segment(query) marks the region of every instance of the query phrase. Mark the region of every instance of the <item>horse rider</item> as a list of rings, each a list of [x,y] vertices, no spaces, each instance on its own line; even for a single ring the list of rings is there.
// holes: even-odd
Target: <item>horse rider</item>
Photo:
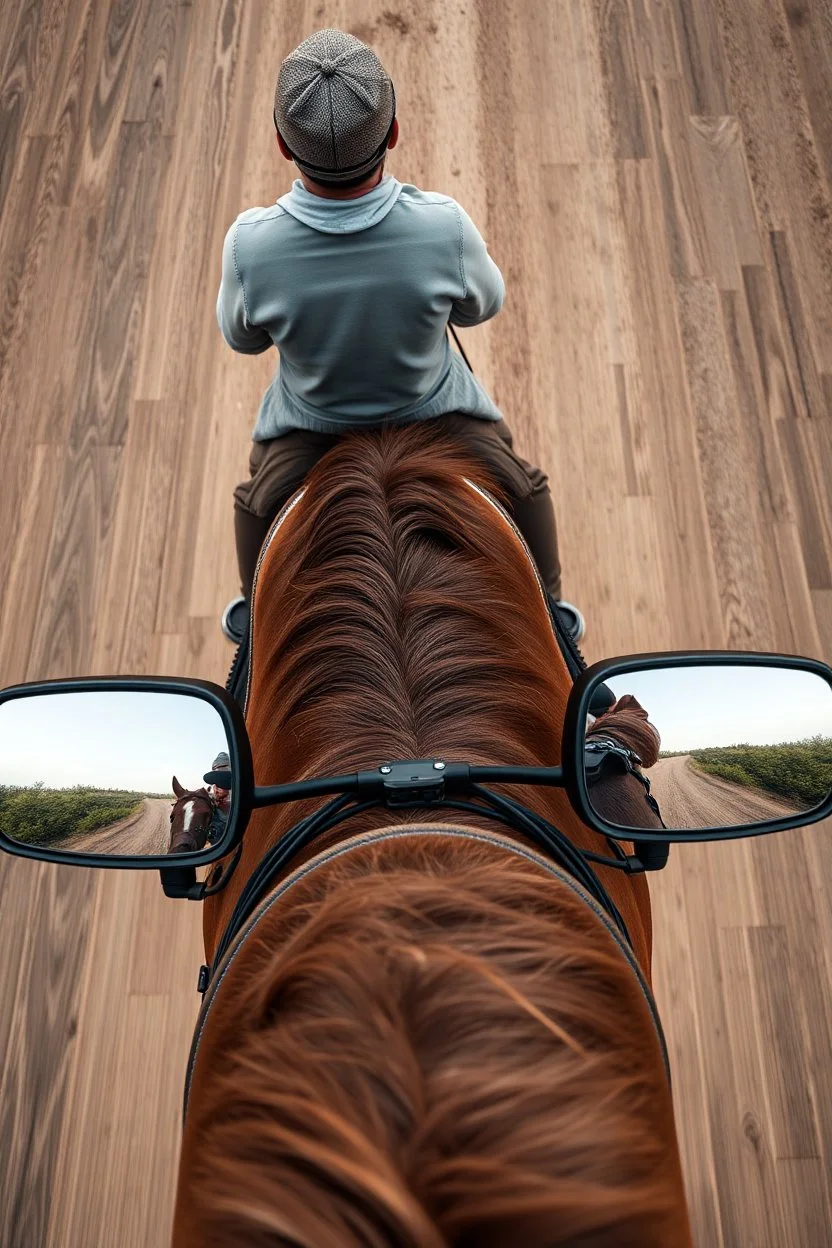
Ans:
[[[280,366],[262,401],[253,434],[249,479],[235,489],[235,534],[243,595],[225,608],[222,631],[239,644],[246,626],[256,562],[273,520],[317,462],[348,430],[429,420],[458,439],[491,470],[532,553],[559,620],[577,642],[585,629],[581,611],[562,599],[556,523],[547,476],[514,453],[510,429],[490,396],[447,341],[447,325],[475,326],[497,315],[506,294],[502,277],[473,221],[452,197],[402,183],[384,172],[386,154],[400,138],[393,83],[373,50],[351,34],[327,28],[312,34],[281,63],[272,113],[280,154],[296,164],[300,177],[276,203],[243,211],[226,234],[217,309],[218,324],[228,345],[246,355],[278,348]]]
[[[208,790],[214,804],[211,820],[207,836],[207,842],[212,845],[220,841],[225,831],[231,807],[231,790],[222,788],[215,784],[211,784]],[[225,752],[220,752],[213,761],[211,771],[230,771],[230,762],[229,755]]]

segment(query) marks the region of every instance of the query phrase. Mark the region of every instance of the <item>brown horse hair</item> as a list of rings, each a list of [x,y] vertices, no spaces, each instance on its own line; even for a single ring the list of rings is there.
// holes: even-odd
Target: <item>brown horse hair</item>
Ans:
[[[648,720],[648,714],[633,695],[627,694],[620,697],[608,712],[597,718],[587,736],[590,741],[593,736],[610,736],[636,753],[644,770],[652,767],[658,759],[660,747],[660,733]],[[610,821],[626,828],[661,827],[661,820],[647,803],[645,790],[641,783],[631,776],[613,773],[595,784],[591,791],[591,800],[595,812]]]
[[[189,800],[206,803],[208,809],[210,826],[210,816],[213,809],[213,802],[207,790],[203,787],[196,790],[184,790],[177,795],[171,810],[171,827],[168,850],[168,854],[189,853],[202,848],[205,843],[205,837],[202,841],[190,831],[186,833],[179,816],[181,812],[176,809],[182,806]],[[200,827],[199,832],[206,831],[207,838],[207,827]],[[175,776],[173,782],[178,783]]]
[[[620,697],[609,710],[596,719],[588,736],[608,734],[636,752],[643,767],[648,768],[653,766],[658,759],[661,743],[660,733],[649,721],[647,710],[641,707],[636,698],[629,693]]]
[[[505,851],[465,840],[448,871],[437,848],[408,846],[401,872],[388,872],[366,848],[296,884],[287,896],[291,937],[265,949],[251,978],[239,970],[233,994],[233,1033],[215,1054],[206,1031],[186,1125],[176,1243],[327,1246],[596,1246],[690,1244],[671,1106],[651,1017],[634,974],[595,916],[561,884],[514,863]],[[245,716],[259,785],[374,767],[386,759],[443,757],[476,763],[553,764],[560,761],[560,733],[570,683],[552,635],[543,595],[510,530],[462,478],[488,485],[484,469],[433,430],[412,429],[346,437],[312,470],[304,497],[264,556],[255,596],[251,691]],[[268,847],[314,805],[302,803],[254,812],[236,875],[225,892],[205,903],[206,954],[244,883]],[[578,821],[561,791],[512,786],[511,794],[593,848],[605,845]],[[643,877],[624,882],[642,934],[642,962],[649,974],[649,904]],[[328,841],[393,822],[424,822],[424,811],[380,811],[353,820]],[[459,813],[439,811],[438,819],[459,824]],[[495,826],[466,813],[465,826]]]
[[[319,1246],[530,1248],[643,1248],[690,1244],[669,1099],[641,989],[611,939],[580,900],[522,863],[488,856],[490,847],[461,843],[446,862],[426,845],[385,871],[371,853],[356,853],[299,883],[283,947],[264,945],[234,1007],[236,1045],[200,1091],[198,1138],[187,1217],[188,1243]]]
[[[560,758],[560,731],[570,684],[552,635],[546,604],[529,563],[519,557],[516,535],[465,482],[465,477],[499,496],[484,467],[451,440],[418,427],[345,437],[309,474],[306,495],[292,517],[291,541],[278,533],[255,592],[251,693],[246,713],[258,783],[267,784],[375,767],[389,758],[447,757],[476,763],[555,764]],[[261,852],[312,807],[296,805],[254,814],[246,839]],[[559,793],[514,787],[511,795],[549,817],[571,812]],[[351,823],[349,832],[390,822],[389,812],[377,811]]]

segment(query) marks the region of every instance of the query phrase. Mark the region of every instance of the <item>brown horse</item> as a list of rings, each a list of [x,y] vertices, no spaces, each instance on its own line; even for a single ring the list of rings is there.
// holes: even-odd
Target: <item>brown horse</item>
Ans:
[[[170,816],[171,830],[167,853],[183,853],[192,852],[202,849],[205,845],[210,828],[215,805],[211,796],[205,788],[189,791],[182,786],[174,775],[172,779],[172,790],[177,798],[172,807]]]
[[[300,854],[213,978],[192,1054],[174,1233],[174,1244],[386,1246],[690,1245],[690,1235],[668,1082],[647,994],[651,947],[650,902],[645,880],[599,867],[599,875],[627,924],[632,953],[574,881],[515,836],[475,814],[374,809]],[[259,785],[374,768],[386,759],[432,758],[510,765],[557,765],[569,681],[531,559],[512,525],[481,488],[482,470],[426,428],[347,438],[323,459],[274,525],[263,551],[255,591],[247,722]],[[319,802],[255,810],[228,888],[205,903],[205,941],[209,961],[241,890],[269,848]],[[562,790],[512,786],[502,790],[557,825],[576,845],[603,854],[607,844],[577,819]]]

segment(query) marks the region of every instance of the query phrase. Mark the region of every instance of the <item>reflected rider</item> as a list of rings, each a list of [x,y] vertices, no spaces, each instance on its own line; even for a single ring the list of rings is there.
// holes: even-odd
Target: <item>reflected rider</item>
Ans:
[[[231,806],[231,790],[222,788],[215,784],[211,784],[208,790],[214,803],[214,807],[207,837],[208,843],[212,845],[221,841],[226,828]],[[211,771],[231,771],[229,755],[223,751],[218,754],[213,761]]]

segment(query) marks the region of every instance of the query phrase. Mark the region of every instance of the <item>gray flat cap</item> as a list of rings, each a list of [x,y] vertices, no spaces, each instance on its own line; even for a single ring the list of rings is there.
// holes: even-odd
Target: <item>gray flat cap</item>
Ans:
[[[314,179],[316,175],[328,181],[349,181],[369,172],[382,158],[395,115],[395,97],[392,83],[375,52],[353,35],[331,28],[314,33],[283,61],[279,71],[274,104],[274,123],[300,169]]]

